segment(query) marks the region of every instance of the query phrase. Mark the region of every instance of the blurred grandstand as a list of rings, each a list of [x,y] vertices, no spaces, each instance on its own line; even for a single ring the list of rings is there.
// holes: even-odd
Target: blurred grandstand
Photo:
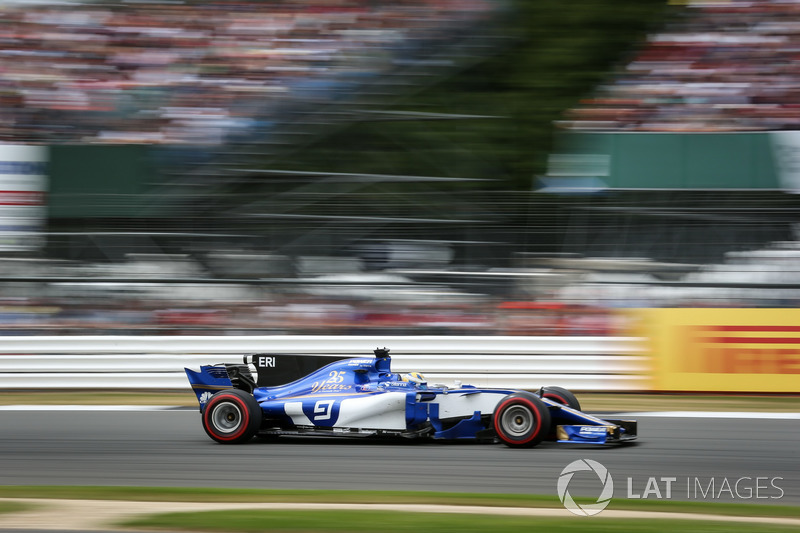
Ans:
[[[390,78],[401,73],[403,83],[416,83],[408,77],[408,66],[449,66],[456,57],[437,57],[495,16],[496,7],[481,0],[419,0],[386,4],[348,1],[264,2],[222,0],[205,2],[3,2],[1,63],[3,77],[3,119],[0,140],[18,143],[108,143],[218,146],[242,139],[272,142],[270,135],[300,134],[279,126],[284,122],[298,122],[295,116],[304,111],[320,114],[320,104],[360,99],[369,93],[402,91],[401,83]],[[428,68],[419,75],[434,75],[436,69]],[[306,126],[315,125],[307,119],[300,122]]]
[[[559,125],[568,129],[595,130],[694,132],[793,130],[800,128],[800,81],[796,75],[797,47],[800,42],[800,4],[793,1],[757,1],[741,0],[701,1],[687,1],[687,8],[664,28],[648,37],[647,42],[616,74],[612,81],[600,87],[596,94],[571,111]]]
[[[0,145],[47,148],[47,216],[41,213],[44,191],[29,185],[27,214],[3,200],[0,270],[0,329],[4,334],[157,333],[396,333],[608,335],[625,330],[615,308],[639,306],[795,306],[800,295],[800,246],[795,245],[798,205],[791,186],[795,139],[768,137],[775,129],[792,130],[800,78],[791,74],[796,33],[790,21],[795,2],[686,2],[656,28],[630,61],[555,124],[563,132],[532,189],[513,187],[509,169],[530,156],[523,128],[502,110],[514,100],[502,86],[485,105],[412,109],[396,105],[432,86],[446,94],[459,73],[481,77],[478,86],[490,85],[500,57],[519,52],[519,5],[478,0],[419,0],[388,3],[338,0],[262,2],[220,0],[216,2],[3,2],[0,12]],[[486,123],[520,137],[523,151],[506,146]],[[488,145],[508,158],[487,158]],[[413,130],[415,145],[399,133]],[[555,84],[544,71],[542,85]]]

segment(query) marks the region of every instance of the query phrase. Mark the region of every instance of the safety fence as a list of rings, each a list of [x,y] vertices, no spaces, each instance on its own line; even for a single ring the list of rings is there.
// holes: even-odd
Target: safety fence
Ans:
[[[417,371],[424,374],[429,383],[453,385],[456,380],[477,386],[535,389],[545,385],[557,385],[575,390],[596,391],[629,391],[650,390],[649,358],[643,353],[642,339],[634,337],[557,337],[395,336],[110,336],[26,337],[3,337],[0,343],[0,387],[4,390],[94,389],[166,390],[190,389],[182,368],[225,362],[241,362],[245,353],[278,353],[350,355],[354,357],[371,357],[375,348],[388,348],[393,359],[392,367],[395,372]]]

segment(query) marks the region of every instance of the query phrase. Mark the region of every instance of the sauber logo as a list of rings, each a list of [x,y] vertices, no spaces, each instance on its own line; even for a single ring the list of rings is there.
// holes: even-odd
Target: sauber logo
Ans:
[[[800,326],[688,326],[680,328],[685,346],[680,371],[690,373],[761,374],[800,374]]]

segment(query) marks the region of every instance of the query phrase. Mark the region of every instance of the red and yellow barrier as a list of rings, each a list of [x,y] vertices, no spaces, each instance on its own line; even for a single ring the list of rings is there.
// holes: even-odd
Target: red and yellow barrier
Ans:
[[[800,309],[688,309],[642,309],[644,333],[648,338],[653,362],[653,389],[663,391],[767,392],[800,392]]]

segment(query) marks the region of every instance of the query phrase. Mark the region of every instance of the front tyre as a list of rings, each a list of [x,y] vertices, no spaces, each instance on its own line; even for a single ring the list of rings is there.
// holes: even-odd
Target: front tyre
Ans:
[[[493,415],[493,427],[500,440],[509,447],[532,447],[538,444],[549,433],[551,421],[549,410],[539,397],[531,393],[525,392],[519,392],[505,397],[498,405]]]
[[[245,442],[251,439],[257,432],[261,424],[262,412],[260,406],[253,396],[239,389],[229,389],[217,393],[209,399],[202,414],[202,422],[204,430],[215,441],[225,444],[232,444]]]
[[[570,391],[561,387],[555,386],[547,386],[542,388],[541,397],[546,398],[562,405],[564,405],[572,409],[580,411],[581,407],[580,403],[576,396]]]

